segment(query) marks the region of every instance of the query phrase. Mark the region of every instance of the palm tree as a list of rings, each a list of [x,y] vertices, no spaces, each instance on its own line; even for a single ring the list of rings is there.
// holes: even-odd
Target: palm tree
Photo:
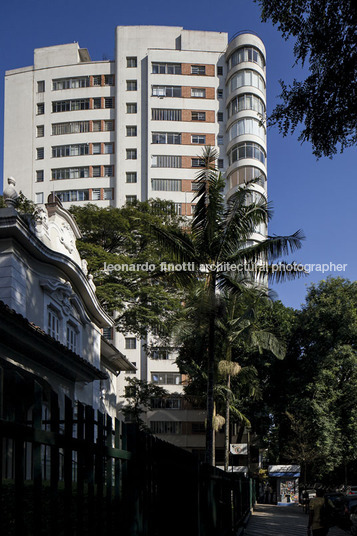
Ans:
[[[245,371],[246,367],[242,368],[236,361],[232,361],[232,351],[235,345],[243,340],[248,347],[257,348],[260,352],[266,349],[279,359],[284,359],[286,351],[285,345],[278,340],[271,332],[261,328],[256,322],[256,305],[264,301],[268,306],[271,302],[268,293],[263,289],[258,289],[251,287],[239,295],[237,294],[231,295],[227,294],[224,298],[225,304],[225,316],[217,321],[217,328],[223,333],[225,359],[219,361],[218,366],[219,373],[226,378],[225,413],[225,457],[224,466],[226,471],[228,470],[229,460],[230,426],[230,417],[232,400],[234,396],[231,390],[231,378]],[[240,418],[250,424],[242,414]]]
[[[301,247],[302,233],[298,231],[290,236],[276,236],[248,245],[255,230],[259,224],[267,224],[271,214],[265,197],[255,189],[255,180],[243,185],[225,203],[224,194],[225,180],[215,167],[217,152],[210,147],[205,147],[202,157],[204,164],[196,179],[198,190],[194,200],[196,203],[193,218],[189,230],[184,229],[174,232],[165,229],[153,228],[162,247],[171,254],[173,261],[178,263],[189,262],[196,267],[196,272],[190,272],[191,277],[195,275],[203,281],[207,300],[210,306],[208,316],[207,381],[207,419],[206,442],[206,463],[213,464],[213,447],[214,383],[216,361],[215,357],[216,311],[217,293],[221,290],[234,293],[242,288],[234,279],[224,265],[228,263],[239,265],[245,275],[252,280],[251,274],[247,272],[246,265],[259,263],[263,259],[275,259]],[[271,275],[277,280],[284,276],[290,277],[294,274],[277,271]],[[207,267],[202,269],[202,264]]]

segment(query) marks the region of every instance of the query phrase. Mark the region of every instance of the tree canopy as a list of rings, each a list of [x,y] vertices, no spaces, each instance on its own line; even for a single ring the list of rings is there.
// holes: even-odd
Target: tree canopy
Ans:
[[[178,289],[175,282],[158,269],[160,263],[166,260],[163,253],[152,235],[151,229],[153,225],[172,231],[177,230],[182,223],[174,211],[173,203],[157,200],[127,205],[121,208],[101,208],[93,204],[80,207],[72,206],[71,210],[82,232],[82,239],[77,241],[77,246],[81,256],[87,260],[89,272],[93,275],[98,298],[109,313],[115,312],[116,327],[123,333],[130,332],[144,338],[148,331],[154,331],[164,339],[168,337],[181,309],[182,294]],[[111,268],[104,267],[112,264]]]
[[[282,91],[280,97],[283,101],[276,106],[269,119],[269,124],[277,124],[284,135],[295,130],[302,124],[299,140],[312,142],[313,155],[331,157],[339,151],[356,144],[357,138],[357,4],[352,0],[255,0],[260,4],[263,22],[270,20],[277,25],[285,39],[295,38],[294,53],[297,63],[308,64],[309,74],[304,81],[295,80],[289,86],[281,80]]]
[[[354,469],[357,477],[355,445],[357,440],[357,420],[355,414],[355,401],[357,397],[357,283],[340,278],[329,278],[311,286],[307,295],[306,302],[301,311],[297,311],[288,338],[288,355],[283,362],[272,363],[269,380],[271,390],[264,395],[274,419],[268,436],[274,461],[299,461],[307,466],[311,475],[315,478],[322,478],[334,473],[341,483],[344,471]]]

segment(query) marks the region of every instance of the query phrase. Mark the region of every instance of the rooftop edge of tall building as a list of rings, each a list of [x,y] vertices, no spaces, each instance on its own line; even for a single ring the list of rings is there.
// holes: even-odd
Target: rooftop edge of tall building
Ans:
[[[5,71],[6,76],[30,71],[60,66],[92,62],[88,50],[89,49],[79,47],[78,42],[62,44],[38,48],[34,49],[34,65]]]

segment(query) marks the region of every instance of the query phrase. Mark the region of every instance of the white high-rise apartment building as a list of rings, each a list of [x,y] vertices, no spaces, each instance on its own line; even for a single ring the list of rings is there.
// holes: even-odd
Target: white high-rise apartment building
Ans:
[[[174,201],[178,214],[191,216],[195,175],[201,164],[200,155],[205,145],[215,146],[219,151],[217,166],[226,178],[226,194],[228,198],[242,183],[252,178],[261,177],[257,189],[266,193],[266,135],[264,123],[266,104],[266,89],[265,48],[261,40],[253,33],[240,33],[228,42],[228,34],[223,32],[188,31],[180,27],[120,26],[116,28],[115,61],[92,61],[87,50],[75,43],[35,49],[33,66],[7,71],[5,82],[5,116],[4,177],[15,176],[19,190],[37,203],[44,203],[50,193],[55,192],[66,208],[75,203],[94,202],[101,206],[121,206],[127,202],[157,198]],[[170,352],[158,350],[151,359],[147,357],[140,342],[129,336],[125,338],[115,334],[115,342],[137,366],[139,377],[158,383],[174,393],[181,390],[181,378]],[[182,446],[188,446],[184,438],[189,427],[183,424],[185,417],[178,409],[176,421],[182,425],[163,424],[164,415],[151,416],[154,431],[178,434]]]

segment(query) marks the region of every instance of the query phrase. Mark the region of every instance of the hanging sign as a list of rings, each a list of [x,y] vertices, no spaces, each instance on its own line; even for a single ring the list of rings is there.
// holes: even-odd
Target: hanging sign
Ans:
[[[239,455],[248,455],[248,445],[246,444],[230,444],[230,451],[232,454]]]

